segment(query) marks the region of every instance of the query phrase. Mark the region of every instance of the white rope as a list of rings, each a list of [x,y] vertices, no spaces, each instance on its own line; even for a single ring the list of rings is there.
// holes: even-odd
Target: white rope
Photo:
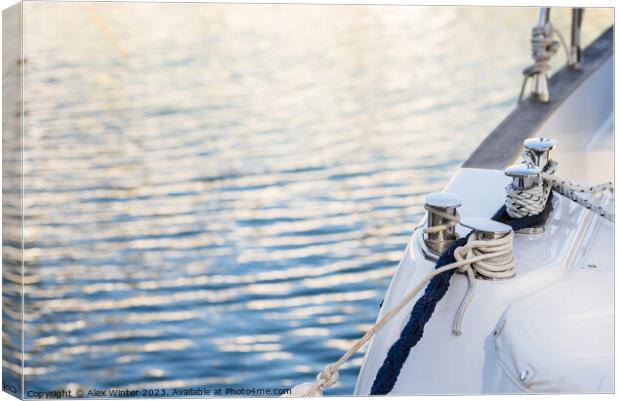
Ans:
[[[545,208],[551,187],[550,185],[546,185],[541,181],[540,181],[530,189],[520,189],[514,186],[513,183],[509,184],[506,188],[506,196],[505,203],[508,214],[513,218],[520,218],[540,214]]]
[[[613,183],[609,182],[601,184],[596,184],[580,183],[572,181],[564,180],[552,175],[546,171],[540,174],[541,178],[546,181],[552,183],[553,187],[563,187],[570,191],[594,194],[602,192],[608,191],[613,194]]]
[[[582,206],[592,211],[598,215],[612,222],[614,221],[614,215],[613,210],[606,209],[602,206],[596,204],[578,193],[588,193],[592,195],[608,191],[613,195],[613,183],[610,182],[596,185],[577,183],[560,179],[542,172],[541,177],[545,182],[549,182],[553,186],[553,190],[568,198]]]
[[[453,333],[460,335],[463,317],[475,293],[475,275],[491,278],[500,278],[509,277],[515,274],[512,249],[513,231],[501,238],[489,240],[477,240],[471,235],[466,244],[455,249],[454,254],[456,261],[433,271],[426,276],[358,340],[352,346],[339,360],[332,364],[328,365],[318,374],[314,383],[308,382],[295,386],[285,397],[296,397],[321,396],[323,390],[331,386],[337,382],[339,376],[338,371],[342,365],[348,361],[352,356],[414,298],[426,285],[434,277],[449,270],[456,269],[467,274],[469,287],[464,299],[458,309],[453,327]]]
[[[457,263],[463,261],[470,262],[460,267],[459,270],[467,275],[469,286],[466,294],[457,312],[453,327],[453,334],[457,335],[461,335],[462,331],[462,322],[464,315],[474,296],[475,292],[475,274],[486,278],[497,279],[512,277],[516,274],[515,265],[512,253],[512,242],[514,234],[511,230],[509,234],[502,238],[491,240],[472,240],[473,236],[470,237],[466,245],[457,249],[454,254]],[[472,262],[477,256],[484,255],[489,257],[478,261]]]
[[[532,30],[531,40],[532,52],[532,56],[534,63],[523,70],[524,77],[519,97],[519,102],[522,101],[527,80],[537,74],[545,74],[550,69],[549,62],[552,57],[557,51],[561,43],[566,56],[567,62],[570,60],[570,53],[567,45],[562,35],[558,30],[554,28],[551,22],[547,22],[544,26],[535,26]],[[560,42],[554,40],[553,35],[558,35]]]
[[[429,217],[431,213],[435,215],[439,216],[447,220],[447,223],[439,225],[424,228],[423,231],[425,233],[435,233],[447,230],[456,225],[457,225],[460,220],[460,216],[457,210],[455,213],[455,215],[449,214],[440,209],[434,207],[429,205],[424,205],[425,209],[429,211]]]
[[[613,222],[614,218],[613,211],[605,209],[605,208],[578,194],[581,193],[586,193],[594,195],[607,191],[613,194],[613,183],[610,182],[598,185],[579,183],[559,178],[553,175],[557,167],[557,163],[551,160],[540,175],[537,183],[532,188],[526,189],[521,189],[517,188],[511,183],[506,188],[506,198],[505,203],[508,215],[513,218],[519,218],[536,215],[540,213],[544,210],[550,191],[553,190],[577,203],[604,218]]]
[[[566,63],[570,63],[571,58],[570,57],[570,51],[564,38],[560,31],[559,32],[556,28],[552,28],[554,33],[559,39],[563,48],[566,58]]]

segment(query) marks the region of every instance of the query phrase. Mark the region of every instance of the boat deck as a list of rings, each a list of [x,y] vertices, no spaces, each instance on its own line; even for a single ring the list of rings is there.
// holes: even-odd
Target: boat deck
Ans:
[[[476,293],[464,319],[463,335],[457,337],[451,333],[453,319],[467,289],[467,280],[460,273],[452,277],[449,289],[424,329],[424,336],[412,350],[390,395],[511,393],[530,392],[613,392],[613,293],[613,223],[598,216],[567,198],[557,195],[553,200],[553,208],[542,234],[515,234],[513,248],[517,274],[513,278],[498,280],[478,280]],[[461,217],[491,217],[505,201],[505,186],[511,181],[502,173],[505,166],[519,161],[523,139],[528,137],[546,137],[559,141],[550,157],[558,162],[556,175],[565,179],[596,184],[613,180],[613,63],[613,57],[608,53],[574,88],[543,117],[518,125],[521,109],[525,118],[533,115],[534,104],[520,106],[487,138],[447,185],[444,191],[458,195],[462,199]],[[435,268],[435,262],[427,259],[421,248],[421,230],[416,230],[412,236],[385,298],[380,317],[400,301],[402,297]],[[354,394],[367,395],[389,349],[399,337],[416,297],[383,328],[368,347]],[[613,200],[607,195],[599,199],[605,207],[613,207]],[[463,237],[469,230],[457,225],[457,232]],[[609,41],[611,29],[601,38]],[[512,130],[507,123],[514,123],[517,130]],[[528,123],[531,131],[521,132]]]
[[[614,180],[614,124],[613,115],[610,115],[600,128],[589,139],[585,144],[579,143],[572,143],[567,141],[558,145],[558,151],[553,154],[553,158],[558,162],[561,167],[561,176],[580,181],[587,182],[600,183]]]

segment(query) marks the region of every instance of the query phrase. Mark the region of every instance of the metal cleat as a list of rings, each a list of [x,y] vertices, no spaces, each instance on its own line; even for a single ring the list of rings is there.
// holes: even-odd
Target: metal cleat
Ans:
[[[425,201],[425,208],[428,212],[427,225],[428,229],[439,226],[448,225],[445,230],[430,232],[423,234],[423,238],[424,246],[422,248],[427,258],[435,260],[459,237],[455,230],[455,225],[449,225],[458,217],[457,208],[461,206],[461,200],[457,195],[449,193],[431,193],[426,196]],[[444,216],[444,215],[454,216],[453,220]]]
[[[542,138],[531,138],[524,141],[524,146],[523,157],[526,164],[530,164],[537,167],[542,171],[547,165],[550,160],[550,153],[552,149],[554,149],[557,143],[554,139]]]
[[[505,169],[505,175],[513,178],[513,185],[516,189],[525,190],[529,189],[537,185],[541,171],[541,169],[531,164],[520,164],[518,165],[512,165]]]

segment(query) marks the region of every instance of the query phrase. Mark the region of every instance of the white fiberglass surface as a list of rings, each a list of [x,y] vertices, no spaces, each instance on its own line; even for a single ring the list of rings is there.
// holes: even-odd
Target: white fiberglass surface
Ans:
[[[611,57],[597,70],[559,107],[534,136],[542,136],[555,139],[559,142],[551,157],[560,164],[562,178],[591,182],[613,181],[613,137],[614,127],[613,104],[613,61]]]
[[[495,368],[488,381],[488,392],[495,393],[513,392],[516,385],[520,392],[546,393],[551,392],[577,393],[590,392],[613,393],[614,336],[613,319],[614,321],[613,248],[613,224],[599,218],[586,249],[585,257],[553,284],[519,300],[510,305],[498,322],[494,342],[497,355]]]
[[[554,209],[546,225],[544,233],[535,235],[516,234],[513,247],[517,273],[514,278],[501,280],[477,280],[476,293],[464,320],[463,335],[456,337],[451,332],[453,318],[467,288],[467,279],[461,274],[453,275],[448,293],[440,302],[425,329],[423,338],[412,350],[402,370],[391,394],[471,394],[512,391],[498,386],[497,356],[492,334],[501,317],[510,305],[549,289],[570,277],[592,258],[592,245],[598,235],[611,235],[610,229],[601,234],[601,227],[612,225],[567,199],[557,196],[554,202]],[[490,217],[502,204],[504,197],[504,187],[510,181],[501,171],[477,169],[461,169],[444,190],[461,196],[463,205],[460,209],[462,217]],[[421,232],[414,233],[384,301],[382,314],[393,306],[434,267],[434,262],[426,260],[420,248],[418,238]],[[368,394],[371,386],[388,350],[398,337],[411,309],[411,303],[382,330],[370,345],[357,383],[356,394]],[[613,250],[609,248],[597,252],[598,264],[611,266]],[[544,347],[545,341],[557,341],[543,336],[538,345]],[[604,347],[596,352],[613,353]],[[464,235],[467,230],[459,227],[460,234]],[[605,285],[614,286],[610,279]]]
[[[600,127],[588,138],[589,140],[586,145],[580,147],[567,145],[564,149],[559,148],[552,157],[561,165],[563,178],[588,182],[599,183],[609,181],[613,181],[614,169],[614,125],[613,114],[610,114]]]
[[[542,235],[515,234],[513,250],[517,266],[517,276],[504,280],[478,280],[477,292],[464,320],[463,334],[457,337],[451,334],[452,321],[467,287],[467,280],[460,273],[453,276],[448,292],[438,305],[424,332],[423,338],[411,351],[391,394],[465,394],[527,392],[605,392],[613,388],[613,341],[608,341],[613,335],[613,255],[613,224],[565,198],[556,195],[553,210]],[[556,139],[558,144],[551,157],[558,162],[557,175],[567,180],[596,183],[613,180],[613,154],[614,130],[612,76],[614,63],[611,58],[605,62],[557,108],[547,121],[532,135]],[[461,196],[461,217],[490,217],[502,205],[509,180],[501,171],[461,168],[444,190]],[[386,296],[381,313],[385,313],[434,268],[434,262],[426,260],[420,246],[420,229],[412,237]],[[413,301],[377,335],[368,349],[356,386],[356,394],[368,394],[388,350],[398,337],[412,307]],[[494,340],[493,333],[502,319],[508,319],[509,342],[503,335]],[[600,338],[584,347],[583,339],[592,338],[588,330],[594,330]],[[541,307],[530,318],[524,311],[538,302]],[[580,302],[556,302],[559,298],[574,300],[579,296]],[[520,381],[524,369],[530,372],[525,381]],[[548,350],[548,357],[535,350]],[[463,236],[467,231],[461,227],[459,232]],[[614,207],[607,199],[605,205]]]

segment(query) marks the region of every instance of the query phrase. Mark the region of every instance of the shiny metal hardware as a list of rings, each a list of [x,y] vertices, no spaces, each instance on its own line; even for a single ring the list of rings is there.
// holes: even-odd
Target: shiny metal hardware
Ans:
[[[526,190],[531,188],[538,183],[541,169],[531,164],[510,165],[505,171],[505,175],[513,178],[513,186],[518,189]],[[522,234],[539,234],[544,232],[544,225],[532,225],[532,226],[518,230],[517,233]]]
[[[531,373],[530,369],[527,367],[526,367],[522,369],[519,375],[519,378],[521,382],[526,382],[529,377],[530,377]]]
[[[518,189],[523,189],[521,190],[529,189],[536,185],[538,181],[541,170],[537,167],[530,164],[520,164],[518,165],[512,165],[505,169],[505,175],[513,178],[513,186]]]
[[[509,234],[512,230],[511,226],[486,218],[463,218],[460,223],[463,226],[472,229],[474,238],[480,240],[488,240],[502,238]]]
[[[549,102],[550,94],[549,96],[548,79],[546,72],[538,72],[532,76],[532,81],[531,94],[535,100],[545,103]],[[550,8],[546,7],[540,8],[537,26],[539,27],[543,27],[550,21]],[[544,33],[540,33],[532,38],[535,39],[544,40]]]
[[[537,167],[542,171],[547,165],[550,159],[550,152],[554,149],[558,142],[552,139],[540,137],[541,138],[532,138],[524,140],[524,146],[523,157],[526,164],[530,164]]]
[[[439,214],[437,212],[457,217],[457,208],[461,206],[461,200],[457,195],[449,193],[431,193],[426,196],[425,201],[425,209],[428,210],[427,227],[429,228],[450,223],[450,220]],[[423,244],[422,248],[426,257],[432,260],[436,260],[445,250],[447,250],[458,237],[454,225],[444,230],[422,234],[423,240]]]
[[[567,58],[567,65],[572,69],[577,70],[581,69],[582,60],[581,37],[581,27],[585,10],[584,8],[572,8],[571,41],[570,48],[567,47],[562,36],[550,23],[550,7],[544,7],[539,9],[538,21],[532,32],[531,43],[532,41],[532,57],[534,58],[535,64],[523,71],[526,77],[523,83],[519,99],[520,102],[523,98],[526,81],[528,77],[532,79],[531,90],[531,100],[547,104],[550,100],[549,85],[547,71],[549,68],[549,57],[554,54],[561,43]],[[559,37],[560,42],[552,40],[555,33]]]
[[[427,227],[433,227],[449,223],[450,220],[434,212],[438,211],[452,216],[456,216],[457,208],[461,206],[461,201],[458,196],[450,193],[431,193],[425,197],[425,207],[428,211]],[[433,233],[427,233],[425,240],[428,247],[439,255],[445,251],[458,237],[454,225],[445,230]]]
[[[581,37],[581,27],[585,10],[584,8],[573,8],[572,11],[571,37],[571,41],[569,61],[569,66],[577,70],[581,69],[582,60]]]

